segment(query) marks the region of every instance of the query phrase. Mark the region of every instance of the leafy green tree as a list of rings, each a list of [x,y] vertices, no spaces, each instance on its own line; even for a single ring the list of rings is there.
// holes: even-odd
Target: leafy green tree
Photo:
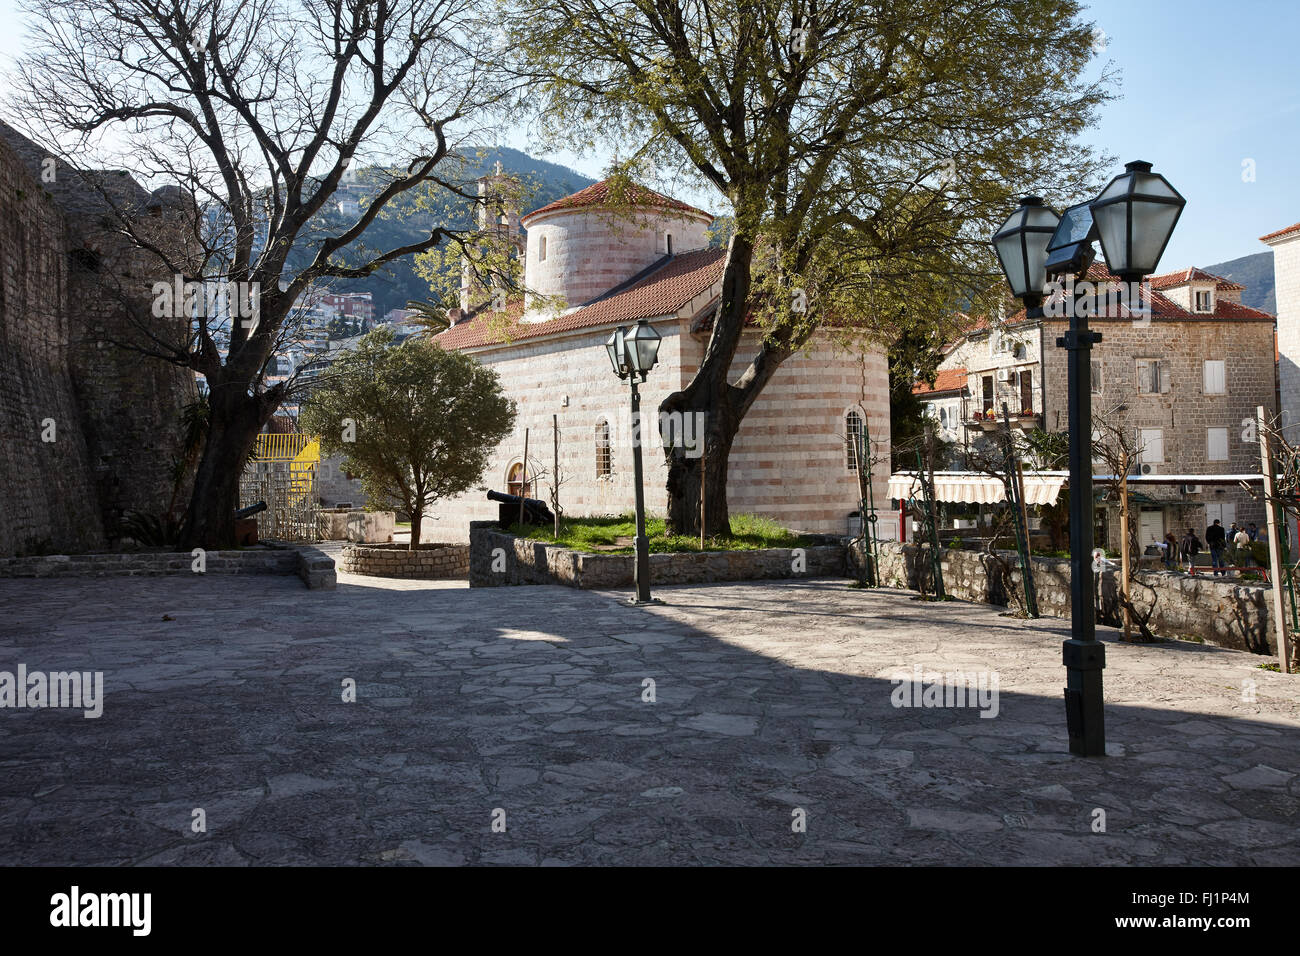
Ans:
[[[304,431],[319,435],[323,454],[344,454],[344,469],[361,476],[362,486],[372,504],[387,505],[411,515],[411,550],[418,549],[423,515],[437,501],[463,493],[480,481],[492,450],[512,431],[516,405],[504,395],[497,373],[461,353],[449,351],[423,339],[413,338],[392,347],[393,331],[383,327],[363,337],[356,349],[334,361],[303,406],[299,422]]]
[[[535,81],[524,104],[538,106],[542,126],[574,148],[621,134],[620,153],[628,162],[686,174],[718,191],[731,217],[720,302],[701,363],[691,383],[665,400],[660,411],[706,414],[705,461],[677,456],[669,461],[667,510],[675,533],[694,532],[701,484],[708,494],[708,535],[729,533],[726,492],[729,451],[746,413],[780,366],[823,327],[886,349],[904,330],[931,327],[959,308],[990,315],[1002,283],[986,240],[1021,193],[1034,191],[1064,202],[1097,186],[1099,159],[1078,138],[1107,96],[1108,77],[1088,78],[1094,32],[1076,0],[542,0],[505,0],[504,30],[523,52],[517,70]],[[737,377],[729,372],[752,318],[762,331],[761,341]]]

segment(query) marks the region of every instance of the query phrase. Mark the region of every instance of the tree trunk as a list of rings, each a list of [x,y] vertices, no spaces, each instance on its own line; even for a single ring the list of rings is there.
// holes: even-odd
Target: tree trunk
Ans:
[[[728,536],[731,531],[726,493],[728,456],[739,424],[738,419],[732,429],[707,427],[704,439],[707,453],[701,458],[688,458],[676,452],[670,459],[667,483],[667,516],[668,534],[700,536],[700,491],[703,478],[707,503],[705,537]],[[707,421],[720,416],[710,413]]]
[[[728,382],[729,373],[743,331],[749,296],[753,250],[752,242],[738,235],[731,236],[722,283],[721,300],[701,365],[691,383],[684,390],[672,394],[660,404],[660,413],[678,413],[683,416],[703,415],[703,438],[706,453],[703,457],[689,458],[679,449],[670,453],[667,483],[667,533],[699,536],[700,490],[703,482],[707,504],[705,536],[728,536],[731,532],[726,488],[729,455],[745,410],[770,375],[770,371],[751,384],[752,395]]]
[[[409,547],[409,551],[418,551],[420,542],[423,516],[423,507],[415,507],[410,511],[411,525],[411,537]]]
[[[225,401],[216,400],[215,391],[210,398],[210,417],[208,431],[195,477],[190,503],[181,535],[183,547],[217,550],[233,546],[235,542],[235,511],[239,506],[239,481],[250,450],[269,413],[262,415],[257,399],[244,395]]]

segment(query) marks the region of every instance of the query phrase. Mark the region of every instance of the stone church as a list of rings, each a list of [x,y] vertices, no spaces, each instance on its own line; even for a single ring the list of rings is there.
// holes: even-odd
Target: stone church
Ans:
[[[646,505],[651,515],[664,515],[667,471],[658,433],[659,402],[690,382],[704,353],[718,303],[725,251],[708,243],[712,214],[637,185],[617,192],[607,179],[520,217],[508,213],[479,224],[514,245],[523,261],[525,297],[501,309],[467,276],[462,283],[462,309],[452,311],[453,324],[434,339],[444,347],[461,350],[496,370],[519,410],[514,433],[496,449],[481,488],[432,507],[425,540],[466,540],[470,520],[496,519],[499,507],[484,497],[487,488],[548,499],[554,478],[555,427],[559,432],[560,503],[567,516],[619,515],[634,510],[630,387],[614,375],[604,345],[614,329],[646,319],[662,337],[657,364],[642,387]],[[760,514],[798,531],[845,535],[858,505],[858,462],[850,438],[867,426],[874,453],[884,460],[874,468],[876,503],[883,510],[888,477],[889,413],[887,365],[883,352],[850,352],[819,333],[804,350],[784,363],[745,417],[728,462],[729,512]],[[758,349],[758,330],[746,334],[737,352],[731,379],[739,377]],[[478,188],[486,196],[497,177],[485,177]],[[882,512],[881,527],[896,527]]]

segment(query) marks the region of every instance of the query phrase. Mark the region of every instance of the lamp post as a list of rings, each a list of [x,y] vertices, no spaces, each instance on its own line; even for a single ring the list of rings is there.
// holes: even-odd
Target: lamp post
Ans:
[[[1013,293],[1024,302],[1029,317],[1040,318],[1048,276],[1070,281],[1061,293],[1069,298],[1069,330],[1056,343],[1067,350],[1071,573],[1071,638],[1063,643],[1063,663],[1067,670],[1066,711],[1070,753],[1083,756],[1105,755],[1103,691],[1104,649],[1095,632],[1095,593],[1092,564],[1093,538],[1091,348],[1102,336],[1088,328],[1089,309],[1081,304],[1085,295],[1071,277],[1085,276],[1095,257],[1093,243],[1100,239],[1109,270],[1132,289],[1157,268],[1186,200],[1146,162],[1132,162],[1093,201],[1068,208],[1060,218],[1037,197],[1026,197],[991,240]],[[1130,309],[1141,308],[1141,289],[1127,301]]]
[[[661,337],[644,318],[631,329],[621,326],[612,333],[605,346],[613,369],[618,378],[630,381],[632,415],[636,526],[634,575],[636,594],[632,602],[637,605],[653,603],[650,593],[648,539],[646,535],[641,442],[640,397],[637,381],[645,382],[649,372],[657,363],[657,354]]]

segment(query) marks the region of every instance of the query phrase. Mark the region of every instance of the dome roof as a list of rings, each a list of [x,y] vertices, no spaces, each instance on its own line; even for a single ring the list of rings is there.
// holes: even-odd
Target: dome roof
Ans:
[[[712,214],[634,183],[614,183],[608,178],[553,202],[524,216],[521,221],[526,227],[530,221],[540,216],[571,210],[575,211],[591,207],[628,208],[654,208],[685,213],[712,221]]]

